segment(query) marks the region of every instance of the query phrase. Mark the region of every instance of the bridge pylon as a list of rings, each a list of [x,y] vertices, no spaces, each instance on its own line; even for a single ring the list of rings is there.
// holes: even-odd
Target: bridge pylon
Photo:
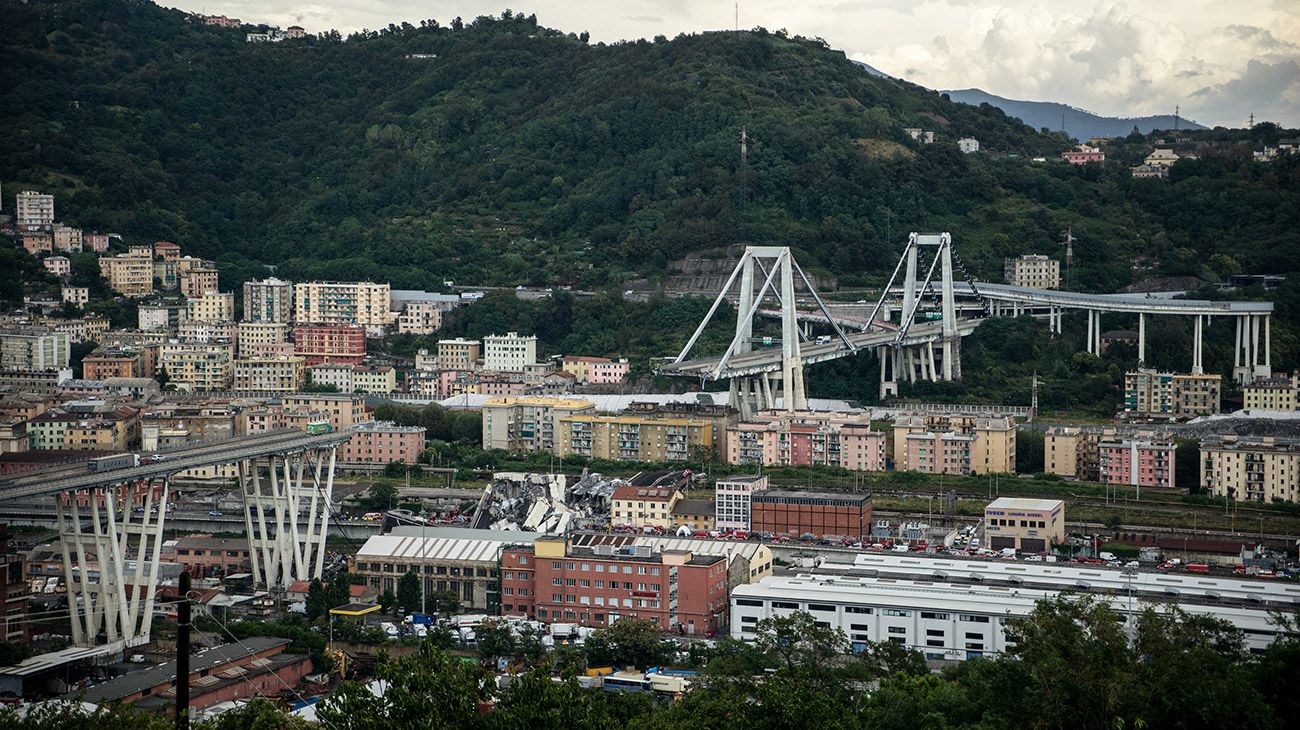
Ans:
[[[718,379],[732,358],[755,350],[754,321],[766,299],[774,299],[780,308],[782,357],[779,371],[731,379],[730,403],[747,418],[756,411],[775,408],[778,392],[784,409],[790,411],[807,409],[807,399],[800,345],[807,339],[799,326],[796,296],[796,276],[815,301],[840,340],[853,352],[857,349],[839,325],[795,259],[789,247],[767,246],[746,246],[744,253],[706,315],[673,363],[682,363],[687,357],[724,300],[736,290],[737,314],[733,337],[724,354],[702,379]],[[774,345],[777,338],[764,337],[757,343],[763,345]],[[762,284],[755,293],[756,276],[761,278]]]
[[[266,477],[264,482],[261,466],[257,460],[242,461],[239,466],[241,493],[254,583],[274,591],[285,591],[293,581],[318,579],[322,576],[337,452],[337,446],[266,457]]]

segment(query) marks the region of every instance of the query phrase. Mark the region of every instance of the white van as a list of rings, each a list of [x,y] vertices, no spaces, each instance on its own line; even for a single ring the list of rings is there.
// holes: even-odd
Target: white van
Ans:
[[[380,625],[381,630],[384,632],[385,636],[391,639],[395,639],[399,637],[400,633],[398,627],[394,624],[390,622],[382,622]]]

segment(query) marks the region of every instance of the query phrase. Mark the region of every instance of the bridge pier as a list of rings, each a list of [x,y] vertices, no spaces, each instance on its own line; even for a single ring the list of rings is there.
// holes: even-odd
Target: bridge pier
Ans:
[[[1192,374],[1203,374],[1203,363],[1202,359],[1203,351],[1202,347],[1203,343],[1203,315],[1197,314],[1194,319],[1193,344],[1193,357],[1191,370]]]
[[[139,646],[149,641],[158,580],[158,573],[169,489],[169,482],[165,480],[160,488],[144,482],[142,511],[138,522],[133,521],[133,493],[141,482],[56,494],[54,500],[63,561],[73,643],[79,646],[95,646],[102,631],[108,643],[121,642],[123,647]],[[84,496],[89,513],[83,518],[81,501]],[[91,563],[97,565],[97,574],[92,575]],[[128,565],[134,555],[134,570]],[[90,532],[82,520],[88,520]]]
[[[1137,358],[1139,367],[1145,365],[1145,313],[1139,313],[1138,336],[1138,351]]]
[[[294,455],[272,455],[268,457],[268,483],[263,485],[259,464],[254,460],[240,462],[241,495],[250,552],[250,561],[255,583],[271,590],[284,591],[293,581],[319,579],[322,573],[337,450],[336,446],[323,449],[309,449]]]

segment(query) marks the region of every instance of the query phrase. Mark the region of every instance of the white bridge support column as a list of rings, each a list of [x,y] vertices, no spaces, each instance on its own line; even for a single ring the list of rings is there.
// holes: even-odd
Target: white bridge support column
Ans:
[[[73,643],[79,646],[98,646],[101,633],[108,643],[119,643],[124,649],[149,643],[153,612],[158,583],[160,555],[170,485],[165,479],[160,487],[145,483],[144,489],[135,489],[135,485],[122,485],[56,495],[54,500],[68,597]],[[142,513],[133,512],[135,495],[142,495]],[[79,503],[78,497],[89,498],[85,515]]]
[[[258,461],[240,462],[241,493],[250,552],[250,560],[255,583],[268,589],[283,591],[294,581],[321,578],[328,528],[337,446],[289,454],[269,456],[267,460],[268,481],[263,482]]]
[[[1192,374],[1203,374],[1203,362],[1202,358],[1203,354],[1203,315],[1197,314],[1194,319],[1193,344]]]
[[[1138,353],[1137,357],[1139,366],[1145,365],[1146,360],[1145,355],[1145,313],[1139,313],[1138,340]]]
[[[1252,315],[1239,315],[1236,319],[1236,329],[1234,351],[1234,367],[1233,371],[1234,379],[1241,385],[1245,385],[1250,382],[1253,372],[1253,355],[1251,347],[1252,331]]]

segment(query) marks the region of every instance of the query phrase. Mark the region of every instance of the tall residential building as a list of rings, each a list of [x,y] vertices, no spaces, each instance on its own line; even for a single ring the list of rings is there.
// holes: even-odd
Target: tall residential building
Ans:
[[[300,325],[293,326],[292,335],[295,354],[304,356],[309,366],[327,363],[360,364],[364,361],[366,347],[366,333],[364,328],[358,325]]]
[[[26,328],[0,331],[0,369],[6,370],[29,371],[56,370],[69,367],[71,338],[67,332],[54,331]]]
[[[406,303],[397,320],[399,334],[407,334],[426,335],[431,334],[442,327],[443,308],[438,302],[424,301],[415,301]]]
[[[194,320],[224,322],[233,322],[235,318],[234,297],[233,293],[210,292],[187,300],[186,319],[190,321]]]
[[[362,366],[352,366],[352,372],[353,389],[357,392],[376,394],[386,394],[394,392],[397,384],[396,371],[393,367],[385,366]]]
[[[408,464],[419,464],[426,442],[425,436],[426,430],[424,426],[402,426],[386,421],[367,421],[354,426],[354,436],[340,448],[338,459],[345,463],[386,464],[396,462]]]
[[[756,464],[771,466],[781,465],[798,466],[821,465],[836,466],[857,471],[882,471],[886,469],[886,434],[881,431],[873,431],[868,417],[860,414],[805,411],[793,413],[772,411],[756,414],[750,422],[734,424],[726,429],[726,462],[733,465]]]
[[[217,269],[205,267],[191,268],[182,274],[178,274],[178,282],[181,293],[188,298],[195,298],[217,292],[219,288],[219,274]]]
[[[439,340],[437,352],[437,368],[441,370],[468,371],[477,369],[477,362],[482,356],[482,349],[480,341],[458,338]]]
[[[368,333],[381,335],[384,329],[396,320],[390,309],[390,285],[370,282],[309,282],[294,285],[295,310],[294,321],[299,324],[338,324],[363,326]]]
[[[754,494],[768,489],[768,477],[764,475],[733,475],[715,482],[715,522],[717,530],[748,530],[751,523],[751,513],[752,499]]]
[[[1060,285],[1060,262],[1045,255],[1031,254],[1004,260],[1004,278],[1007,283],[1016,286],[1044,289],[1058,289]]]
[[[1101,441],[1098,446],[1099,456],[1099,481],[1110,484],[1123,484],[1140,487],[1174,488],[1175,484],[1175,459],[1176,445],[1170,441],[1156,438],[1150,439],[1139,437],[1114,437]]]
[[[292,345],[290,341],[290,324],[264,321],[242,321],[237,324],[236,329],[237,353],[240,358],[264,356],[256,354],[269,352],[267,346],[280,345],[285,345],[285,350],[292,353]]]
[[[521,336],[515,332],[510,332],[505,335],[489,335],[483,338],[484,369],[502,372],[520,372],[537,363],[537,338],[531,335]]]
[[[1300,374],[1287,375],[1275,372],[1270,378],[1260,378],[1243,388],[1243,405],[1246,410],[1300,411]]]
[[[52,228],[54,221],[54,196],[33,191],[23,191],[16,196],[15,223],[20,229],[33,230],[43,230]]]
[[[555,439],[557,456],[566,456],[572,454],[599,459],[657,462],[689,460],[712,448],[714,441],[714,423],[710,420],[687,417],[666,417],[625,413],[620,415],[597,415],[591,414],[571,415],[558,419],[558,431]]]
[[[294,283],[272,277],[263,280],[244,282],[243,320],[247,322],[272,323],[291,323],[294,315]]]
[[[1016,465],[1016,429],[1011,419],[1006,418],[975,416],[928,417],[921,415],[900,415],[894,421],[894,469],[927,473],[977,474],[1000,473],[1014,473]]]
[[[556,435],[560,432],[559,419],[573,415],[594,413],[595,405],[586,400],[537,397],[496,397],[487,400],[482,409],[482,441],[484,449],[500,449],[510,451],[542,451],[557,453]]]
[[[230,388],[233,376],[234,343],[176,343],[162,344],[159,349],[159,370],[165,372],[170,383],[196,391],[223,390]]]
[[[154,274],[152,252],[149,246],[139,247],[133,246],[128,253],[110,257],[104,256],[99,259],[101,275],[106,281],[110,288],[127,297],[144,297],[154,292]]]
[[[1163,372],[1147,369],[1125,373],[1124,412],[1126,416],[1145,418],[1185,418],[1211,414],[1219,412],[1221,385],[1221,376],[1217,374],[1194,374]]]
[[[1047,429],[1044,436],[1044,472],[1058,475],[1067,478],[1088,481],[1097,481],[1099,477],[1099,456],[1098,445],[1102,435],[1101,429],[1091,429],[1059,426]]]
[[[153,304],[142,303],[137,307],[139,328],[146,331],[157,330],[175,330],[185,318],[186,306],[178,304],[161,303]]]
[[[305,381],[306,366],[304,357],[299,356],[287,357],[243,358],[234,361],[233,389],[240,391],[273,392],[280,393],[300,391]]]
[[[1215,497],[1226,497],[1236,500],[1270,503],[1280,500],[1294,503],[1300,501],[1300,440],[1269,437],[1249,437],[1221,436],[1203,440],[1200,446],[1202,487]]]

